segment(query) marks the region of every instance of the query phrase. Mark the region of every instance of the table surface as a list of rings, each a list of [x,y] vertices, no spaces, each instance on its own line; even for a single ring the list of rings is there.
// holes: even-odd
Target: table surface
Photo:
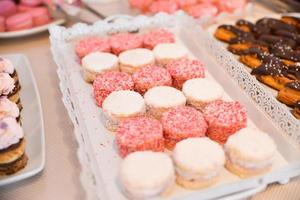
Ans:
[[[0,188],[0,200],[48,200],[52,199],[75,200],[80,200],[85,199],[85,193],[80,184],[80,164],[77,158],[77,144],[73,132],[73,126],[68,117],[67,113],[61,100],[61,94],[59,88],[59,81],[56,72],[57,67],[52,58],[50,51],[49,37],[48,33],[42,33],[37,35],[31,36],[25,38],[0,40],[0,54],[20,53],[24,54],[29,58],[33,72],[35,76],[40,94],[44,117],[46,144],[46,164],[43,172],[31,178]],[[286,185],[275,184],[268,187],[265,191],[258,194],[250,200],[283,200],[300,200],[300,178],[296,178]]]

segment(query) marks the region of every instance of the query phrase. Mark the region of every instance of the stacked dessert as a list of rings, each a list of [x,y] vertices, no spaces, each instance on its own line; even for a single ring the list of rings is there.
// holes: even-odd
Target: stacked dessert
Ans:
[[[230,172],[243,178],[261,174],[271,169],[276,149],[274,142],[266,133],[247,127],[247,110],[240,102],[225,100],[223,88],[216,82],[207,78],[204,65],[201,61],[191,57],[187,48],[175,40],[175,36],[167,30],[160,29],[150,31],[144,34],[136,33],[119,33],[106,38],[86,38],[76,42],[75,51],[81,60],[84,81],[93,84],[93,95],[97,106],[101,107],[107,129],[115,134],[115,141],[120,157],[125,159],[121,164],[119,180],[123,191],[128,197],[141,199],[167,193],[175,181],[184,188],[191,189],[197,189],[210,186],[216,183],[225,166]],[[165,153],[166,150],[172,151],[171,156]]]
[[[300,44],[300,19],[289,16],[283,16],[281,19],[265,18],[260,19],[254,23],[244,20],[237,21],[235,25],[223,25],[219,26],[215,33],[215,37],[220,40],[229,44],[228,50],[233,53],[240,56],[240,61],[251,69],[251,74],[255,76],[259,81],[272,88],[278,91],[277,99],[283,103],[294,108],[293,113],[299,120],[300,82]]]
[[[0,32],[9,31],[16,31],[25,29],[29,29],[33,27],[40,26],[51,22],[51,17],[47,7],[42,5],[44,1],[40,0],[21,0],[18,5],[12,0],[0,0]]]
[[[196,18],[203,17],[214,17],[222,12],[227,12],[231,13],[238,9],[242,9],[246,6],[247,0],[225,0],[227,1],[219,0],[163,0],[127,0],[132,8],[144,13],[152,13],[165,12],[171,14],[178,10],[182,10],[191,16]]]
[[[12,174],[20,170],[26,166],[28,158],[25,153],[25,142],[24,135],[23,131],[21,127],[20,114],[22,107],[19,93],[21,88],[18,80],[18,76],[16,71],[11,61],[5,58],[0,58],[0,175],[7,175]]]

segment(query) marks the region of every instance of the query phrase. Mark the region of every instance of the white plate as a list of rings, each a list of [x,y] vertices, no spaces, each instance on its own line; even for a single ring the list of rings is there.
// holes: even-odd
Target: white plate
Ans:
[[[0,32],[0,39],[3,38],[3,39],[8,38],[14,38],[26,36],[35,34],[46,31],[48,30],[49,26],[54,25],[60,25],[64,23],[65,23],[66,20],[64,19],[57,19],[52,22],[51,23],[36,27],[29,29],[17,31],[7,32]]]
[[[45,149],[44,128],[42,111],[39,94],[36,83],[27,58],[21,54],[15,54],[13,55],[3,55],[3,57],[10,59],[13,63],[16,68],[21,86],[21,90],[20,94],[23,107],[21,114],[22,123],[22,127],[24,131],[26,142],[26,153],[29,159],[27,164],[25,168],[14,174],[6,176],[0,176],[0,186],[8,184],[19,181],[26,178],[30,177],[42,171],[44,167],[45,163]]]

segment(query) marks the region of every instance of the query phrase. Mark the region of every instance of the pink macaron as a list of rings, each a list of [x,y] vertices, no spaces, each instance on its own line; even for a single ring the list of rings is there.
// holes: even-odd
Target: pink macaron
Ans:
[[[16,5],[13,1],[9,0],[1,0],[0,3],[0,16],[2,16],[7,17],[16,13],[17,11]]]
[[[26,12],[31,10],[35,8],[36,7],[33,7],[25,5],[20,4],[18,5],[17,6],[17,11],[20,12]]]
[[[39,7],[32,9],[29,11],[28,12],[32,17],[33,22],[34,26],[38,26],[42,25],[47,24],[51,21],[50,15],[48,9],[45,7]]]
[[[38,6],[42,4],[43,0],[21,0],[21,2],[20,0],[21,4],[28,6],[34,7]]]
[[[33,23],[32,16],[28,13],[19,13],[7,18],[6,23],[6,24],[8,31],[15,31],[32,28],[33,27]]]
[[[0,32],[4,32],[6,28],[5,27],[5,18],[1,16],[0,17]]]

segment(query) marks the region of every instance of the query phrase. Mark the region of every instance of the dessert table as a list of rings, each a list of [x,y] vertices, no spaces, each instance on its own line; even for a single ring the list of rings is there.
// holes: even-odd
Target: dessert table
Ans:
[[[30,62],[37,82],[42,104],[45,128],[46,150],[46,164],[43,172],[31,178],[6,186],[0,188],[0,200],[15,200],[19,199],[26,200],[45,200],[52,199],[77,200],[86,199],[85,191],[81,185],[80,176],[81,168],[77,156],[77,144],[73,134],[73,126],[69,118],[61,99],[61,93],[59,89],[59,81],[56,73],[57,67],[52,58],[50,50],[49,33],[42,33],[37,35],[31,36],[25,38],[0,40],[0,54],[21,53],[26,55]],[[274,184],[270,186],[264,191],[251,198],[251,200],[263,200],[268,199],[279,200],[283,199],[290,200],[296,200],[300,199],[300,178],[295,178],[285,185]],[[107,9],[113,9],[114,13],[118,13],[114,8],[104,8]]]

